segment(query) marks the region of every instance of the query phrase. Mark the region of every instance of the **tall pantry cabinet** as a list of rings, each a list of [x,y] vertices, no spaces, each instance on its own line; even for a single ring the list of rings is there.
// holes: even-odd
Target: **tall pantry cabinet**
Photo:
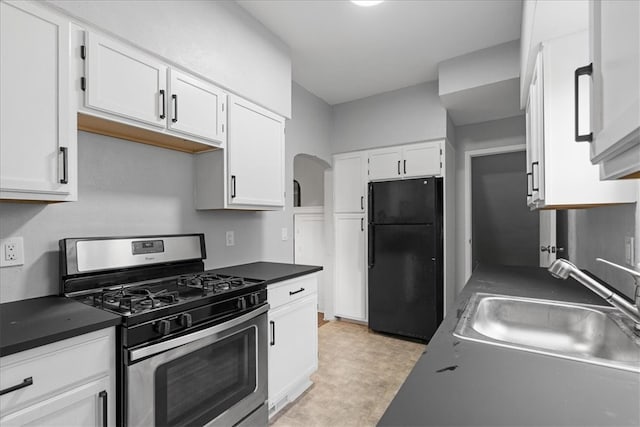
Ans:
[[[336,316],[362,321],[367,321],[366,298],[366,278],[367,274],[366,263],[366,209],[367,162],[368,158],[366,152],[358,152],[338,155],[334,156],[334,213],[335,251],[334,310]]]

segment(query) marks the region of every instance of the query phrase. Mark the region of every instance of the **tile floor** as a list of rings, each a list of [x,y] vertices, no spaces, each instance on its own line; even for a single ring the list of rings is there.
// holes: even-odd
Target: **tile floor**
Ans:
[[[270,423],[272,427],[315,426],[319,427],[350,426],[375,426],[419,357],[425,349],[425,345],[370,332],[366,326],[340,321],[331,321],[322,325],[318,330],[319,348],[319,370],[311,377],[314,384],[292,404],[282,410]]]

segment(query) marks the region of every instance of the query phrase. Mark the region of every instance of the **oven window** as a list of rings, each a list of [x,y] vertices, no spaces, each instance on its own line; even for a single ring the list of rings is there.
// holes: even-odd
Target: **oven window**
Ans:
[[[217,342],[159,366],[155,372],[155,417],[157,425],[179,426],[184,425],[203,425],[211,421],[244,398],[253,393],[256,388],[257,375],[256,328],[252,327]]]

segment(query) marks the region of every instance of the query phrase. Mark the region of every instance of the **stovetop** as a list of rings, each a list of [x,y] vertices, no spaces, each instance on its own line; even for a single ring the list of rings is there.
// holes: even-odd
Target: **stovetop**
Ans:
[[[205,271],[135,283],[118,285],[105,287],[95,292],[74,297],[78,300],[86,304],[128,317],[157,312],[167,308],[200,300],[217,300],[252,292],[256,286],[262,285],[263,281],[252,279],[230,276]]]

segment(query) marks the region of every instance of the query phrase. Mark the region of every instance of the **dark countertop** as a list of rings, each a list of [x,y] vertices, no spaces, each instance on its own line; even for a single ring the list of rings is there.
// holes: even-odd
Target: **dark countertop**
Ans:
[[[65,297],[55,296],[42,297],[0,304],[0,356],[5,356],[54,342],[116,325],[121,322],[121,316],[97,309]]]
[[[270,284],[321,271],[323,267],[306,265],[268,262],[255,262],[252,263],[216,269],[216,273],[231,275],[254,279],[263,280]]]
[[[483,292],[602,305],[607,305],[604,301],[572,279],[565,281],[552,278],[545,269],[532,267],[513,267],[481,266],[475,271],[405,382],[379,422],[379,426],[442,426],[446,425],[467,426],[640,426],[640,375],[636,373],[459,339],[452,334],[462,310],[473,293]]]

